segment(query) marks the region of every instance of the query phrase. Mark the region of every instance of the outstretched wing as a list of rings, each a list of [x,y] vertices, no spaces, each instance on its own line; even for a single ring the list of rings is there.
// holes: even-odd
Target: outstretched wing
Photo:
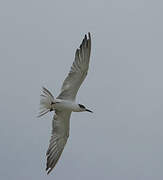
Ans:
[[[91,36],[89,32],[88,35],[88,39],[86,34],[79,49],[76,50],[75,59],[71,67],[70,71],[68,75],[64,81],[61,90],[61,92],[57,98],[59,99],[74,100],[75,100],[77,92],[80,87],[86,76],[88,71],[90,58],[91,48]]]
[[[56,111],[56,113],[54,116],[52,123],[52,133],[50,141],[49,147],[46,154],[47,156],[47,161],[46,168],[47,174],[49,174],[55,166],[61,155],[65,145],[69,136],[69,121],[71,114],[71,112],[69,111]]]

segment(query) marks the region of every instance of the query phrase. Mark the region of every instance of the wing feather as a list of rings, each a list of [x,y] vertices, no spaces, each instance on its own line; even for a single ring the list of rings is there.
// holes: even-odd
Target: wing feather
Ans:
[[[61,155],[68,138],[69,134],[69,121],[71,114],[71,112],[69,111],[56,111],[56,116],[55,114],[52,123],[52,133],[49,146],[46,154],[47,158],[46,170],[48,174],[50,173],[55,166]]]
[[[91,48],[91,36],[89,32],[88,35],[88,39],[86,34],[81,44],[79,49],[77,49],[75,55],[75,59],[71,67],[70,71],[68,75],[64,81],[61,90],[61,92],[57,98],[60,99],[71,100],[75,100],[77,92],[80,87],[86,76],[88,71],[90,58]]]

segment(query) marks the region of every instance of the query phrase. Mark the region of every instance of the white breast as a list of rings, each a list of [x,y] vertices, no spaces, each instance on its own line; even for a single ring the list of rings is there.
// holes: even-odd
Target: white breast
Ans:
[[[80,110],[80,106],[79,108],[78,104],[74,103],[76,102],[64,100],[60,100],[60,102],[55,104],[55,108],[58,110],[68,110],[76,112],[79,112]]]

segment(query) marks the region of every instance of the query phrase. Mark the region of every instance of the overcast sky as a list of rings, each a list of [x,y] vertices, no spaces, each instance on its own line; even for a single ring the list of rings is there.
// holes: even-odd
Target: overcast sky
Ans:
[[[1,114],[0,129],[0,180],[37,180],[52,179],[91,180],[163,180],[163,80],[163,4],[161,0],[71,0],[64,1],[60,0],[48,1],[38,0],[0,0],[0,110]],[[59,161],[55,168],[48,177],[45,172],[46,162],[45,154],[48,147],[51,131],[52,112],[40,119],[36,118],[39,108],[41,86],[47,87],[56,97],[59,93],[62,83],[69,70],[74,58],[75,51],[79,46],[85,33],[90,31],[92,35],[92,52],[89,73],[78,93],[77,101],[91,109],[95,113],[72,113],[71,120],[70,137]]]

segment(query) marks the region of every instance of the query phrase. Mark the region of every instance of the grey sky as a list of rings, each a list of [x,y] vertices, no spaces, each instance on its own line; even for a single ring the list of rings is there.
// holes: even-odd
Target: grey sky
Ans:
[[[72,0],[67,1],[59,0],[52,1],[34,0],[23,1],[19,0],[0,0],[0,81],[1,85],[0,102],[1,115],[0,128],[0,179],[7,180],[29,179],[33,180],[54,179],[62,180],[67,179],[81,180],[85,179],[104,180],[163,180],[163,175],[163,130],[163,69],[163,25],[162,21],[163,13],[163,1],[139,0],[99,0],[82,1]],[[52,114],[49,114],[41,119],[36,118],[38,111],[41,88],[42,84],[57,96],[63,81],[69,70],[74,58],[74,52],[81,42],[83,35],[89,31],[92,35],[92,53],[89,73],[78,94],[78,100],[93,110],[95,114],[83,113],[73,113],[71,119],[71,128],[70,137],[63,153],[56,167],[48,177],[45,172],[45,155],[50,138]]]

